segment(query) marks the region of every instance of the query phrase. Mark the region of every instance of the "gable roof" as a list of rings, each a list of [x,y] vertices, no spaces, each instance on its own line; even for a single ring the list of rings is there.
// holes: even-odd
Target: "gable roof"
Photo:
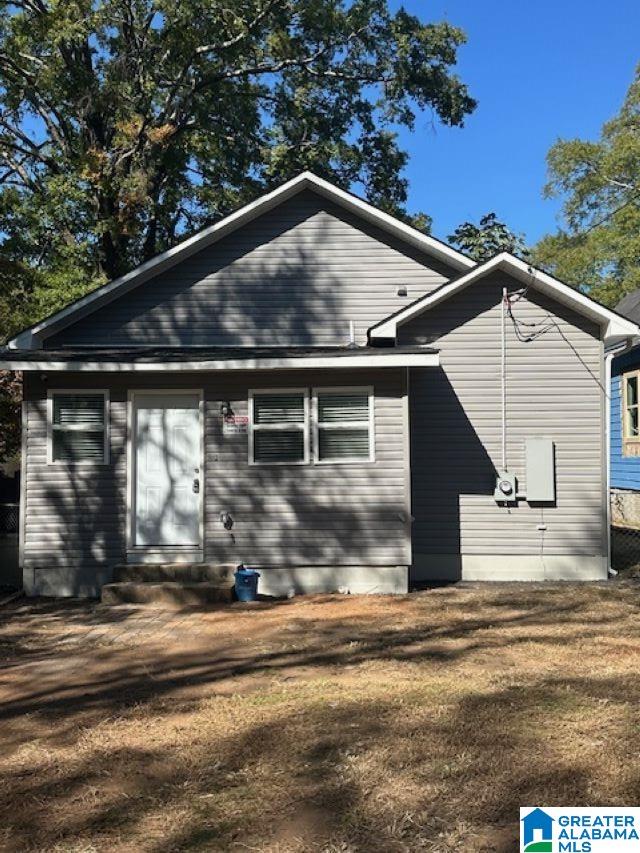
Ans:
[[[615,309],[618,313],[635,322],[640,322],[640,289],[636,289],[622,298],[617,304]]]
[[[43,339],[85,316],[224,237],[304,190],[309,189],[408,244],[421,250],[457,270],[464,270],[474,266],[474,262],[464,255],[436,239],[417,230],[384,212],[358,197],[309,172],[304,172],[282,185],[232,213],[215,224],[203,230],[124,275],[104,285],[15,336],[7,345],[10,349],[39,348]]]
[[[535,268],[508,252],[502,252],[488,261],[462,273],[434,290],[376,324],[369,329],[370,340],[396,338],[398,327],[444,301],[473,283],[495,271],[504,271],[524,284],[544,293],[596,323],[603,329],[603,338],[608,344],[638,335],[640,331],[637,324],[541,270]]]

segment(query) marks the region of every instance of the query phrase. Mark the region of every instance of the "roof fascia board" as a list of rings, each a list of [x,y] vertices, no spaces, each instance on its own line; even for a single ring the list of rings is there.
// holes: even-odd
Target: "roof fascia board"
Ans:
[[[248,204],[211,226],[136,268],[125,275],[102,286],[19,334],[8,342],[8,347],[14,349],[40,348],[43,339],[77,321],[98,308],[119,297],[183,260],[211,245],[306,188],[312,189],[324,197],[409,244],[448,264],[459,271],[474,266],[474,262],[445,244],[417,230],[310,172],[304,172],[281,186]]]
[[[310,173],[305,173],[312,185],[314,190],[328,199],[353,212],[361,218],[400,238],[404,242],[412,245],[454,268],[459,271],[466,270],[476,265],[474,261],[446,244],[420,231],[377,208],[355,195],[339,188],[329,182]]]
[[[533,287],[541,292],[551,296],[601,326],[603,330],[603,340],[608,341],[622,339],[636,335],[640,332],[638,325],[603,306],[571,287],[540,270],[531,268],[527,263],[508,253],[501,253],[483,264],[478,266],[409,306],[395,315],[371,328],[369,332],[371,339],[381,339],[396,338],[397,328],[427,310],[439,304],[472,283],[498,269],[504,270],[525,284]]]
[[[222,360],[171,361],[151,363],[147,362],[81,361],[62,361],[54,362],[13,359],[0,356],[0,369],[17,371],[94,372],[150,372],[173,371],[191,372],[235,370],[257,370],[349,368],[424,367],[439,367],[439,354],[434,352],[416,353],[396,353],[390,352],[371,355],[355,355],[314,357],[286,357]]]

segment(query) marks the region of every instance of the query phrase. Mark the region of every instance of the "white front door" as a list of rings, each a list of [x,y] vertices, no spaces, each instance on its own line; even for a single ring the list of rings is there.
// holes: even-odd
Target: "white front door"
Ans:
[[[200,505],[202,490],[201,465],[201,443],[198,394],[160,393],[149,394],[143,393],[134,395],[135,476],[134,485],[135,505],[134,546],[200,546]]]

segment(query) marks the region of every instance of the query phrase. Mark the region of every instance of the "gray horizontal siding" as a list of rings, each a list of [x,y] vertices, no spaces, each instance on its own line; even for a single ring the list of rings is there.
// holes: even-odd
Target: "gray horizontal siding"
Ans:
[[[26,456],[23,467],[24,509],[25,513],[23,563],[26,588],[49,593],[94,594],[101,584],[111,579],[110,567],[121,559],[123,553],[126,495],[123,480],[126,476],[126,452],[117,438],[126,434],[126,422],[123,409],[115,406],[111,414],[111,457],[109,466],[89,465],[47,465],[47,386],[34,376],[25,374]],[[94,376],[88,384],[83,376],[77,387],[107,387],[102,379]],[[75,384],[64,379],[64,387],[71,387]],[[52,387],[61,387],[57,381]]]
[[[310,191],[305,191],[239,230],[52,337],[45,343],[49,348],[67,344],[228,345],[331,345],[348,343],[350,321],[355,322],[358,342],[365,342],[367,328],[437,286],[453,275],[451,270],[336,207]],[[396,295],[399,284],[407,287],[407,297]]]
[[[402,343],[433,343],[440,350],[441,370],[411,370],[411,450],[414,554],[512,555],[569,554],[599,555],[605,553],[605,528],[603,431],[602,346],[595,326],[532,290],[513,306],[515,315],[525,322],[542,322],[549,314],[559,326],[531,344],[517,341],[511,322],[507,321],[507,466],[518,476],[520,488],[526,492],[524,442],[527,436],[542,435],[552,438],[556,446],[557,503],[553,506],[534,507],[523,501],[507,510],[492,500],[496,471],[501,465],[501,298],[503,285],[511,291],[521,290],[521,285],[501,274],[482,280],[400,328]],[[536,528],[542,522],[548,526],[544,533]]]
[[[77,581],[72,592],[92,592],[92,578],[108,579],[106,568],[126,558],[125,516],[127,483],[126,444],[126,404],[128,388],[205,388],[205,560],[215,562],[241,562],[258,565],[407,565],[410,559],[405,513],[407,502],[403,409],[404,371],[388,370],[257,375],[248,373],[229,375],[143,375],[110,377],[82,374],[65,376],[64,388],[108,388],[110,393],[111,463],[106,466],[48,465],[46,459],[46,385],[38,377],[28,376],[25,388],[27,440],[25,475],[25,523],[24,562],[26,573],[68,568]],[[374,385],[376,459],[375,463],[308,466],[248,466],[248,437],[222,435],[220,403],[228,400],[236,414],[247,414],[248,388]],[[234,541],[218,520],[222,511],[232,513]]]

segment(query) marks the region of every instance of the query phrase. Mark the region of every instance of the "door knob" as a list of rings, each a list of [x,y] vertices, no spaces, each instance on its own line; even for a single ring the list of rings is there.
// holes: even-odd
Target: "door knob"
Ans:
[[[197,494],[200,490],[200,483],[199,478],[195,477],[193,481],[193,492]]]

